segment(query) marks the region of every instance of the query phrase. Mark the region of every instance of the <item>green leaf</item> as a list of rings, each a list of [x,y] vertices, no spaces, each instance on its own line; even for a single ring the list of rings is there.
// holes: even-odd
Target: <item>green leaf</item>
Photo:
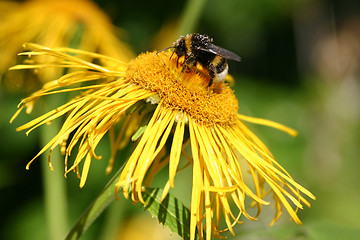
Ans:
[[[183,205],[182,203],[169,193],[165,199],[161,202],[160,202],[162,191],[162,189],[152,188],[146,188],[143,193],[143,197],[146,202],[145,209],[150,212],[152,216],[157,218],[164,226],[168,227],[171,231],[179,234],[182,238],[186,240],[190,238],[190,210]],[[196,240],[198,237],[196,234]]]
[[[143,193],[143,197],[146,202],[144,206],[146,210],[150,212],[152,216],[157,218],[161,223],[172,231],[178,233],[183,239],[188,240],[190,237],[190,210],[183,205],[180,201],[170,194],[161,202],[162,189],[158,189],[146,188]],[[102,191],[85,211],[65,238],[67,240],[74,240],[79,239],[97,218],[115,198],[115,184],[122,170],[122,167],[108,183]],[[195,239],[199,239],[196,234]]]

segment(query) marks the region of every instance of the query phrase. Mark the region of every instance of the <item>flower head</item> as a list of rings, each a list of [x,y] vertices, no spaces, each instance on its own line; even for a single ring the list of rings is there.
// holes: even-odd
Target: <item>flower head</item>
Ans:
[[[221,232],[228,230],[234,234],[233,227],[242,215],[255,221],[263,206],[271,204],[263,198],[269,194],[273,195],[276,211],[273,223],[281,216],[282,204],[297,224],[301,223],[296,213],[297,209],[309,204],[303,195],[315,198],[310,192],[293,180],[289,173],[277,163],[269,150],[254,133],[250,131],[243,121],[266,125],[282,130],[292,135],[296,135],[295,131],[277,123],[245,116],[238,113],[238,102],[233,92],[226,83],[215,83],[208,89],[209,77],[200,71],[182,71],[183,59],[179,59],[170,52],[156,52],[143,53],[127,64],[109,58],[105,60],[113,62],[112,68],[99,66],[69,55],[63,52],[79,53],[70,49],[51,49],[31,44],[26,46],[32,50],[24,55],[51,55],[60,59],[63,65],[70,67],[76,66],[85,69],[64,75],[58,80],[45,84],[42,89],[22,101],[20,109],[15,116],[25,107],[32,106],[35,100],[45,95],[73,91],[83,91],[79,95],[63,105],[18,128],[18,130],[33,129],[66,114],[66,119],[60,131],[39,153],[35,158],[49,148],[53,150],[56,146],[62,146],[66,161],[77,143],[79,143],[78,151],[74,163],[69,167],[66,163],[66,173],[74,169],[81,176],[80,187],[85,184],[92,158],[101,158],[95,152],[97,145],[104,135],[113,128],[114,124],[120,121],[125,122],[123,128],[131,135],[139,125],[140,119],[149,119],[137,142],[136,147],[123,169],[117,184],[117,192],[121,190],[126,198],[130,197],[135,202],[144,202],[142,195],[143,187],[150,184],[152,178],[157,171],[168,164],[169,177],[164,187],[162,198],[175,186],[174,182],[182,153],[193,167],[193,175],[191,199],[190,238],[194,240],[197,228],[200,239],[204,238],[203,229],[207,232],[206,239],[211,239],[211,232],[218,238]],[[258,212],[254,217],[247,210],[245,199],[251,199]],[[34,68],[45,66],[35,62],[30,65],[19,65],[15,69]],[[78,86],[75,84],[96,81],[93,85]],[[218,229],[222,220],[228,227],[223,230]],[[116,153],[119,142],[114,140],[113,148]],[[248,183],[244,174],[249,174],[253,183]],[[185,151],[186,147],[191,147],[191,157]],[[126,134],[121,133],[117,139],[124,139]],[[106,58],[100,54],[92,57]],[[83,161],[81,175],[79,168]],[[232,204],[237,207],[234,211]]]
[[[122,34],[119,29],[112,25],[110,20],[91,0],[69,0],[65,1],[59,0],[30,0],[19,3],[4,1],[0,2],[0,22],[4,22],[0,26],[0,74],[4,73],[17,60],[13,57],[21,50],[23,42],[33,42],[51,47],[73,47],[92,52],[97,52],[124,61],[128,61],[133,57],[133,53],[128,46],[120,41],[118,37]],[[37,75],[43,83],[56,78],[62,74],[62,68],[56,69],[47,69],[42,71]]]

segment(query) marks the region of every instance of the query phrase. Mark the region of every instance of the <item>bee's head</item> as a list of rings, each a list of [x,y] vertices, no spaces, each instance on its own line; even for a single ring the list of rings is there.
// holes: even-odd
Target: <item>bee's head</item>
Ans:
[[[180,38],[176,41],[174,42],[173,46],[175,50],[174,52],[180,57],[183,56],[185,56],[187,52],[185,41],[185,39],[186,38],[182,37]]]

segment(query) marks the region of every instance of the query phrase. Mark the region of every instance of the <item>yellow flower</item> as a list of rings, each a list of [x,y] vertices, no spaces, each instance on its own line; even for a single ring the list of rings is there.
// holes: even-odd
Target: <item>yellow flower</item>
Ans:
[[[118,39],[121,34],[120,30],[113,26],[109,18],[91,0],[68,0],[64,1],[60,0],[29,0],[21,3],[5,1],[0,2],[0,38],[0,74],[3,74],[10,66],[15,64],[15,60],[14,56],[20,51],[24,42],[34,42],[51,47],[73,47],[92,52],[96,52],[119,59],[123,61],[129,61],[133,56],[132,50]],[[62,74],[62,69],[47,69],[38,76],[43,83],[54,79]],[[14,79],[9,79],[8,85],[13,84]]]
[[[187,71],[181,74],[183,59],[171,58],[171,52],[143,53],[128,64],[102,56],[69,49],[52,49],[32,44],[25,46],[33,51],[23,54],[28,56],[45,55],[55,56],[62,61],[62,66],[83,68],[84,70],[66,74],[57,80],[48,83],[40,90],[21,102],[21,106],[14,118],[24,107],[31,106],[36,99],[45,95],[71,91],[84,91],[67,103],[20,127],[16,130],[29,129],[27,133],[39,126],[66,114],[66,119],[60,131],[39,153],[28,165],[47,149],[53,150],[58,145],[63,147],[67,165],[68,158],[76,144],[79,143],[78,151],[74,162],[70,168],[66,167],[66,173],[74,169],[81,177],[80,184],[81,188],[85,183],[92,158],[101,158],[95,152],[96,146],[105,134],[119,121],[124,122],[123,129],[131,129],[127,126],[139,126],[140,119],[145,119],[150,114],[146,127],[138,141],[135,149],[123,169],[117,184],[117,192],[121,189],[125,197],[144,203],[142,195],[143,187],[149,185],[153,176],[162,168],[168,165],[169,178],[164,187],[162,200],[173,186],[182,153],[193,166],[193,175],[190,212],[190,239],[195,239],[196,229],[201,240],[204,236],[203,230],[206,230],[206,239],[211,239],[212,232],[215,237],[220,237],[220,233],[227,230],[234,234],[233,227],[244,214],[248,219],[256,220],[263,206],[271,204],[263,198],[271,193],[274,199],[276,211],[273,222],[279,219],[283,205],[295,222],[301,224],[296,209],[303,208],[303,204],[310,206],[304,195],[316,199],[311,193],[296,182],[274,158],[268,149],[255,134],[248,129],[243,121],[270,126],[284,131],[292,135],[296,135],[295,131],[275,122],[245,116],[238,113],[238,102],[233,92],[226,83],[213,84],[208,92],[208,77],[199,72]],[[113,62],[112,68],[95,65],[65,53],[79,53]],[[33,61],[31,65],[17,65],[14,69],[37,68],[54,65],[50,63],[42,64]],[[255,216],[249,215],[245,200],[250,198],[258,210]],[[228,227],[220,231],[219,226],[223,220]],[[92,82],[98,80],[92,85],[83,85],[79,87],[77,83]],[[247,182],[245,174],[250,176],[252,183]],[[191,157],[185,151],[189,146],[191,150]],[[169,154],[166,151],[166,144],[171,146]],[[83,161],[81,175],[78,167]],[[64,144],[69,136],[68,145]],[[119,139],[126,135],[121,133]],[[235,213],[232,204],[236,205]],[[113,143],[115,152],[117,146]]]

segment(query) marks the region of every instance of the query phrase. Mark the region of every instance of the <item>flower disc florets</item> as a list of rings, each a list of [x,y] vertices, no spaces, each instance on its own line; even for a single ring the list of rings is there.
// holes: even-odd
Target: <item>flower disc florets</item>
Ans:
[[[226,83],[213,84],[209,90],[207,88],[209,77],[205,74],[199,71],[193,70],[188,70],[181,73],[182,67],[182,59],[178,60],[176,55],[171,57],[171,52],[162,52],[157,54],[156,52],[152,52],[142,54],[130,62],[125,78],[130,80],[144,88],[157,93],[165,105],[173,109],[178,109],[187,113],[197,122],[206,125],[220,124],[224,126],[234,124],[237,118],[238,102],[232,90],[228,87]]]

